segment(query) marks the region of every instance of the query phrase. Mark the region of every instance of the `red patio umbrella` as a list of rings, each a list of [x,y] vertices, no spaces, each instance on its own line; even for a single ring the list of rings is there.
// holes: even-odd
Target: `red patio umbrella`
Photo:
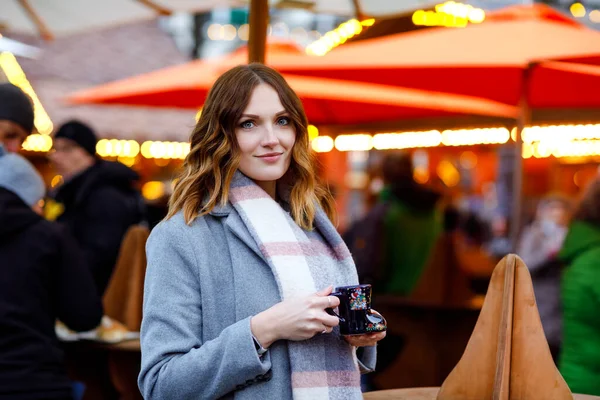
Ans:
[[[286,80],[302,99],[308,117],[312,124],[333,125],[349,125],[372,122],[471,115],[505,118],[515,118],[517,111],[516,107],[489,100],[483,100],[467,96],[357,82],[349,82],[326,78],[314,78],[286,75]],[[81,91],[71,95],[66,99],[73,104],[112,104],[144,106],[190,108],[197,109],[203,105],[208,92],[218,75],[217,70],[223,60],[210,62],[195,61]],[[243,50],[232,56],[246,59]]]
[[[460,29],[436,28],[413,31],[341,46],[322,57],[302,57],[295,55],[274,55],[268,62],[282,72],[306,76],[325,77],[461,94],[491,99],[509,104],[518,104],[521,96],[524,74],[532,62],[541,62],[547,60],[588,60],[600,53],[600,33],[581,26],[566,17],[558,18],[555,11],[550,13],[545,5],[537,5],[526,8],[522,6],[501,13],[499,18]],[[548,99],[549,103],[560,104],[561,92],[555,91],[548,94],[557,100]],[[550,85],[555,82],[542,82],[536,86]],[[529,81],[537,79],[535,70]],[[599,104],[596,99],[591,105],[595,106]],[[530,107],[538,107],[536,103],[531,103]],[[231,66],[224,63],[222,69]],[[563,107],[572,106],[566,102]]]

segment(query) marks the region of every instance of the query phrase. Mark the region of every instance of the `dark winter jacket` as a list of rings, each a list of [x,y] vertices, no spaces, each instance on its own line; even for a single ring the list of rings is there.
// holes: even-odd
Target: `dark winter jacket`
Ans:
[[[98,160],[96,164],[64,184],[54,196],[55,200],[64,206],[64,212],[58,217],[58,221],[67,225],[83,252],[87,264],[92,272],[99,293],[103,294],[108,284],[113,271],[124,234],[130,226],[139,222],[142,218],[142,198],[133,186],[138,177],[137,173],[122,164]]]
[[[64,398],[72,394],[63,363],[63,355],[55,334],[55,320],[59,319],[72,329],[80,331],[91,330],[99,324],[102,316],[102,307],[100,299],[97,295],[91,275],[85,266],[73,240],[57,225],[47,221],[36,214],[15,194],[0,187],[0,399],[47,399]]]

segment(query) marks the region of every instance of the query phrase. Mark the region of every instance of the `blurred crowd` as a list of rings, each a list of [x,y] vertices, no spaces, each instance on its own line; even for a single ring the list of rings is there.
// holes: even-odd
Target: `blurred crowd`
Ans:
[[[102,299],[113,274],[124,236],[131,227],[144,222],[144,208],[142,198],[135,186],[138,175],[123,164],[104,161],[96,157],[96,136],[92,129],[78,121],[68,122],[56,130],[49,158],[57,173],[63,176],[65,183],[47,194],[44,181],[33,165],[17,152],[33,129],[34,114],[30,100],[17,86],[5,83],[0,85],[0,239],[0,332],[0,399],[6,394],[11,398],[73,399],[72,386],[67,376],[62,351],[54,331],[57,319],[74,331],[89,331],[99,326],[103,315]]]
[[[391,153],[384,158],[380,168],[384,183],[375,203],[364,217],[353,223],[346,231],[344,237],[355,259],[361,282],[372,283],[377,296],[388,295],[401,296],[413,301],[442,305],[466,305],[478,294],[485,294],[493,270],[498,262],[509,253],[515,253],[521,257],[530,272],[543,329],[553,357],[566,381],[574,392],[600,394],[600,382],[597,378],[600,367],[600,320],[593,315],[600,302],[600,175],[575,199],[559,193],[549,193],[539,200],[536,210],[520,233],[514,249],[510,239],[507,218],[500,214],[487,216],[464,207],[455,199],[438,189],[418,184],[413,177],[413,167],[409,153]],[[402,349],[403,338],[388,334],[388,340],[379,344],[380,354],[394,354],[389,363]],[[379,362],[378,373],[387,367]],[[440,275],[445,282],[439,285]]]

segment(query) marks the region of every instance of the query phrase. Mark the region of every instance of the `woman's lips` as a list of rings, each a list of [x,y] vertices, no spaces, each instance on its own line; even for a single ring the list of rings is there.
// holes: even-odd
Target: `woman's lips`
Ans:
[[[268,163],[274,163],[278,161],[281,157],[283,153],[269,153],[256,157]]]

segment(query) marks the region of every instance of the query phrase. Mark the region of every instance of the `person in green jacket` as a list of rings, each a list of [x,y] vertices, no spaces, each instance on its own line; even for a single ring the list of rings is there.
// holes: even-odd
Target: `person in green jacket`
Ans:
[[[373,284],[373,294],[388,294],[400,296],[409,296],[418,282],[427,264],[436,241],[442,230],[442,211],[440,206],[441,194],[413,180],[413,167],[410,154],[401,152],[386,154],[381,166],[384,184],[377,202],[362,219],[358,220],[344,233],[343,237],[353,255],[361,283]]]
[[[442,214],[438,203],[442,195],[414,181],[412,160],[408,154],[402,153],[392,154],[384,159],[382,167],[385,185],[380,194],[379,201],[388,205],[387,211],[383,219],[383,276],[376,289],[380,292],[405,296],[410,295],[418,282],[429,259],[435,243],[442,230]]]
[[[600,395],[600,178],[597,178],[589,187],[575,213],[562,249],[559,256],[566,266],[561,282],[561,297],[563,309],[563,344],[559,362],[559,369],[573,393]]]

